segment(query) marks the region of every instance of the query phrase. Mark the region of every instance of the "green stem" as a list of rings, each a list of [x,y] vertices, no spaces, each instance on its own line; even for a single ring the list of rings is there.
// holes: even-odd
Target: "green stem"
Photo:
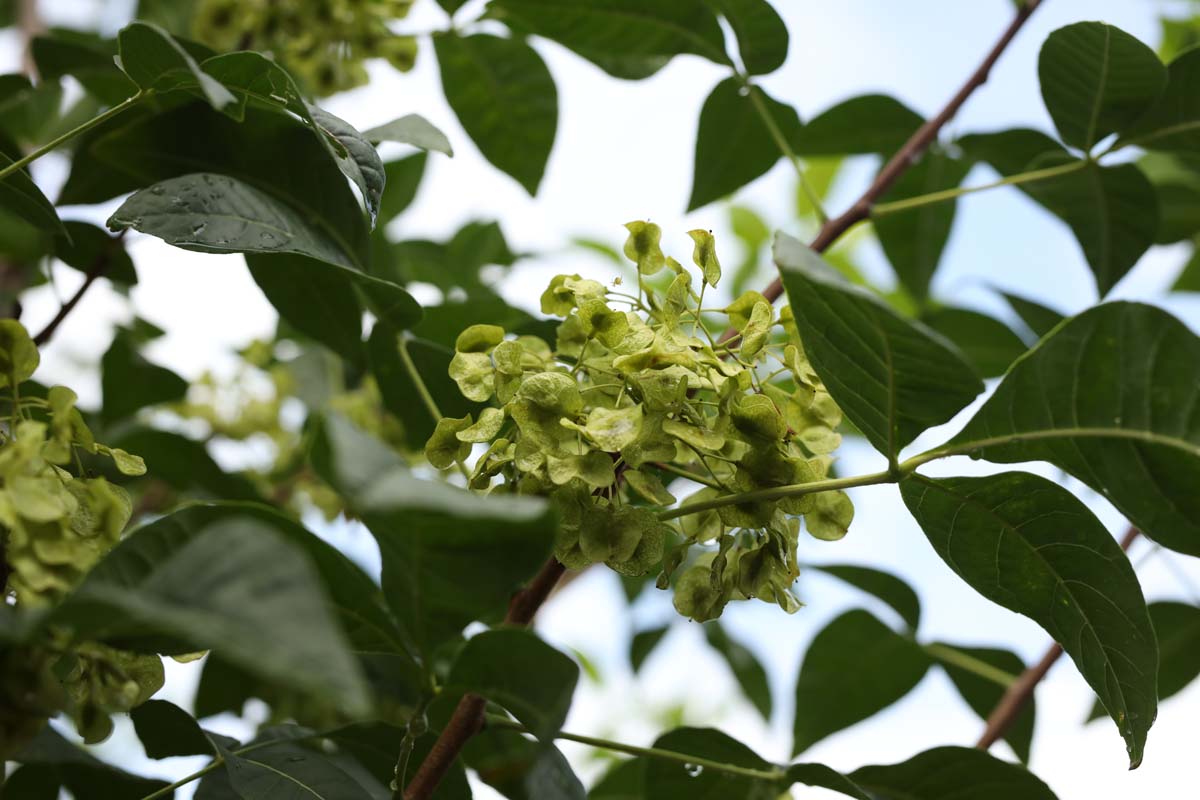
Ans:
[[[63,134],[18,160],[0,169],[0,181],[61,146],[61,145],[119,115],[150,95],[149,91],[143,90],[75,128]]]
[[[829,219],[820,199],[809,184],[805,176],[803,166],[766,106],[762,91],[741,74],[735,76],[747,92],[756,111],[762,120],[769,134],[782,154],[790,161],[797,175],[801,189],[813,207],[820,224],[824,225]]]
[[[203,768],[173,783],[163,787],[142,798],[142,800],[155,800],[162,797],[170,796],[175,790],[203,777],[218,768],[224,764],[224,756],[217,756]]]
[[[706,501],[686,504],[673,509],[667,509],[657,514],[660,520],[667,520],[726,506],[752,502],[763,502],[849,488],[898,482],[903,476],[892,471],[883,471],[866,475],[818,481],[802,484],[789,485],[727,495]]]
[[[785,778],[786,774],[780,767],[770,770],[749,768],[696,756],[650,747],[642,747],[604,739],[559,731],[554,738],[575,742],[597,748],[636,756],[651,757],[737,776],[767,781],[778,781]],[[508,718],[489,714],[486,718],[489,727],[502,728],[523,733],[530,733],[525,726]]]
[[[1045,180],[1074,172],[1084,168],[1093,162],[1086,160],[1080,160],[1053,167],[1016,174],[990,183],[971,187],[958,187],[896,201],[875,204],[871,211],[871,218],[878,218],[924,206],[952,200],[962,196],[1005,186],[1013,186]]]
[[[408,336],[403,334],[399,338],[399,353],[404,367],[415,387],[419,396],[435,423],[442,420],[443,416],[420,374],[408,351]]]
[[[922,649],[929,655],[938,660],[961,668],[989,681],[1006,688],[1010,687],[1017,682],[1018,677],[959,650],[935,643],[921,645]]]
[[[718,484],[706,477],[666,462],[654,462],[653,466],[664,471],[673,473],[678,476],[694,482],[714,488],[721,488]]]

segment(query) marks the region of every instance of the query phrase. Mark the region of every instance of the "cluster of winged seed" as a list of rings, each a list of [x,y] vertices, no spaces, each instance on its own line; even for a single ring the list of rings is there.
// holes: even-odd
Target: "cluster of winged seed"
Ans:
[[[407,16],[414,0],[199,0],[192,19],[192,35],[198,40],[219,50],[257,50],[270,52],[319,97],[361,86],[368,81],[365,60],[384,58],[399,70],[408,71],[415,63],[417,45],[415,37],[393,34],[387,22]]]
[[[0,537],[7,566],[2,602],[26,608],[49,608],[62,600],[118,541],[131,515],[131,500],[124,490],[100,477],[86,477],[78,453],[108,456],[123,475],[142,475],[146,470],[141,458],[97,443],[76,406],[76,394],[62,385],[44,389],[29,381],[41,358],[26,330],[16,320],[0,320],[0,395],[4,424],[0,434]],[[47,718],[63,710],[70,714],[87,742],[100,741],[113,730],[109,714],[128,710],[148,698],[162,685],[162,666],[158,656],[126,653],[95,643],[69,643],[66,636],[53,630],[47,635],[54,640],[0,650],[0,758],[21,746],[45,724]]]
[[[747,292],[725,307],[704,306],[705,291],[716,287],[722,274],[711,232],[692,230],[694,272],[662,252],[659,226],[640,221],[627,224],[626,256],[637,265],[636,295],[573,274],[554,277],[541,299],[542,311],[562,318],[554,348],[532,335],[511,337],[495,325],[473,325],[460,334],[449,371],[465,397],[481,404],[477,414],[440,420],[425,449],[429,462],[440,470],[458,465],[475,491],[549,496],[558,507],[561,521],[555,556],[571,569],[602,561],[621,574],[637,576],[658,568],[660,589],[674,582],[676,609],[698,621],[716,618],[730,600],[758,597],[792,612],[800,606],[789,590],[799,573],[795,554],[802,517],[808,533],[826,541],[844,536],[854,511],[845,493],[830,491],[775,500],[733,499],[749,492],[824,480],[841,437],[835,430],[843,416],[808,363],[788,307],[778,315],[759,292]],[[665,523],[658,512],[676,502],[673,483],[700,487],[683,504],[703,503],[708,508]],[[468,466],[475,444],[487,449]],[[738,334],[722,341],[719,334],[729,328]]]

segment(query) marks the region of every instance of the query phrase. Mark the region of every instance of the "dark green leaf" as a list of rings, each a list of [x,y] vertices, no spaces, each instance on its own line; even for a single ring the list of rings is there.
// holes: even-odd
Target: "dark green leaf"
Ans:
[[[771,716],[772,700],[769,683],[765,670],[760,662],[748,648],[729,637],[723,626],[715,621],[703,626],[709,644],[724,658],[747,699],[751,702],[765,720],[769,722]]]
[[[132,261],[122,243],[98,226],[78,221],[66,221],[65,225],[69,241],[58,240],[55,255],[66,264],[86,274],[93,272],[99,265],[103,264],[103,276],[115,283],[130,286],[137,284],[137,275]]]
[[[341,754],[327,754],[293,741],[281,741],[241,754],[235,754],[223,748],[224,767],[230,785],[242,800],[390,800],[392,793],[368,771],[353,759]]]
[[[339,168],[360,191],[372,220],[376,218],[385,186],[386,176],[383,163],[372,142],[350,124],[319,107],[309,105],[309,112],[313,121],[324,134],[341,145],[332,151]]]
[[[632,638],[630,649],[630,662],[634,672],[638,672],[644,662],[670,630],[670,626],[662,626],[637,632]]]
[[[914,475],[900,484],[904,500],[941,558],[980,594],[1039,623],[1060,643],[1104,703],[1126,741],[1132,768],[1140,763],[1146,735],[1156,716],[1157,647],[1141,590],[1134,571],[1118,545],[1084,504],[1054,482],[1026,473],[1007,473],[981,478],[932,479]]]
[[[1005,176],[1042,168],[1067,168],[1067,172],[1039,180],[1022,183],[1019,188],[1065,222],[1072,230],[1094,275],[1101,295],[1106,294],[1134,265],[1154,242],[1159,228],[1158,200],[1153,186],[1135,164],[1125,164],[1109,167],[1074,159],[1047,137],[1034,131],[1015,130],[994,134],[982,134],[964,137],[959,143],[970,156],[989,163]]]
[[[1013,310],[1038,339],[1046,335],[1058,325],[1064,318],[1062,314],[1041,304],[1023,297],[1006,292],[1000,292]]]
[[[112,231],[130,228],[162,239],[168,243],[185,249],[215,253],[289,253],[311,257],[327,263],[352,269],[355,261],[320,230],[307,224],[301,214],[269,194],[235,178],[220,174],[196,173],[166,180],[133,194],[112,216],[107,223]]]
[[[849,99],[825,111],[810,121],[799,135],[796,147],[797,154],[808,156],[858,154],[876,154],[889,155],[899,150],[908,139],[925,122],[920,115],[895,99],[884,95],[872,94]]]
[[[275,106],[270,110],[247,106],[241,123],[194,102],[156,113],[136,108],[82,138],[59,202],[64,204],[95,203],[169,179],[205,171],[236,179],[284,203],[356,265],[365,264],[368,228],[361,206],[331,151],[335,149],[329,137]]]
[[[1195,89],[1200,83],[1200,50],[1193,48],[1183,53],[1169,64],[1167,87],[1153,107],[1126,131],[1117,144],[1121,146],[1134,145],[1151,150],[1195,153],[1200,151],[1200,96]]]
[[[1159,153],[1146,153],[1138,161],[1138,165],[1154,187],[1157,195],[1160,212],[1159,228],[1155,238],[1155,244],[1168,244],[1192,239],[1200,230],[1200,166],[1193,160],[1177,154]]]
[[[365,713],[370,707],[360,671],[348,652],[345,635],[335,621],[321,581],[303,549],[288,541],[280,530],[289,524],[282,518],[237,513],[211,514],[204,525],[193,516],[204,507],[195,507],[167,516],[134,532],[106,556],[56,614],[56,624],[73,627],[79,635],[125,642],[127,637],[166,636],[180,643],[156,641],[135,646],[178,652],[211,649],[255,675],[329,700],[352,714]]]
[[[1045,41],[1039,56],[1038,72],[1044,102],[1064,142],[1088,152],[1097,142],[1113,133],[1120,133],[1155,103],[1167,83],[1167,71],[1153,50],[1120,29],[1098,22],[1080,22],[1054,31]]]
[[[774,800],[779,796],[781,779],[770,780],[732,774],[665,759],[645,758],[645,797],[650,798],[688,798],[692,800]],[[777,769],[740,742],[713,728],[676,728],[661,736],[654,743],[655,748],[755,770],[769,772]]]
[[[978,374],[986,378],[997,377],[1004,374],[1008,367],[1027,350],[1025,343],[1005,324],[987,315],[968,309],[949,307],[941,307],[929,311],[921,315],[922,322],[954,343],[967,358]]]
[[[968,647],[938,643],[926,649],[947,673],[964,700],[982,720],[987,720],[1000,701],[1007,689],[1025,670],[1025,663],[1014,652],[995,648]],[[1036,699],[1030,697],[1016,718],[1006,731],[1004,737],[1020,761],[1028,764],[1035,720]],[[995,673],[987,677],[980,674],[981,670]]]
[[[863,767],[847,776],[879,800],[957,800],[965,797],[964,791],[969,792],[970,800],[1057,800],[1056,796],[1042,781],[1023,767],[1001,761],[980,750],[960,747],[941,747],[920,754],[900,764]]]
[[[1148,609],[1158,642],[1159,654],[1158,689],[1160,703],[1184,689],[1200,675],[1200,609],[1184,603],[1169,601],[1150,603]],[[1106,712],[1103,705],[1097,700],[1088,717],[1088,721],[1104,716]]]
[[[852,610],[840,616],[817,634],[806,652],[797,680],[793,754],[798,754],[827,736],[868,718],[901,699],[919,683],[931,662],[919,645],[893,631],[865,610]]]
[[[469,639],[456,658],[446,682],[447,686],[482,695],[510,712],[542,742],[551,742],[565,721],[579,675],[579,668],[572,660],[548,645],[531,632],[517,629],[497,629],[481,633]]]
[[[398,458],[390,466],[380,463],[372,480],[360,480],[361,475],[343,470],[338,475],[355,477],[335,486],[378,539],[382,553],[384,593],[393,612],[425,653],[460,632],[472,620],[495,621],[502,617],[512,592],[544,562],[550,551],[557,520],[547,503],[537,498],[509,496],[485,497],[439,482],[422,481],[411,476]],[[354,454],[337,452],[347,439],[327,439],[326,464],[346,463]]]
[[[441,35],[434,38],[444,93],[466,131],[488,161],[518,181],[532,195],[537,193],[555,137],[558,115],[557,91],[552,77],[539,55],[523,41],[484,34],[469,36]]]
[[[890,458],[926,428],[946,422],[983,390],[983,384],[962,355],[937,335],[919,323],[910,322],[866,290],[848,283],[815,253],[799,241],[781,233],[776,236],[774,252],[807,355],[836,402],[874,446]]]
[[[1194,249],[1191,256],[1171,287],[1171,291],[1178,292],[1200,292],[1200,250]]]
[[[710,4],[726,19],[736,35],[740,59],[747,72],[752,75],[766,74],[774,71],[783,65],[787,55],[789,39],[785,24],[776,11],[766,0],[709,0]]]
[[[611,69],[614,60],[623,65],[633,58],[640,63],[663,63],[673,56],[686,53],[697,54],[720,64],[729,63],[724,46],[724,37],[714,13],[702,0],[492,0],[490,14],[525,31],[557,41],[606,69]],[[633,77],[619,69],[614,73],[619,77]]]
[[[363,309],[351,283],[345,278],[348,274],[313,259],[298,255],[279,256],[247,255],[247,263],[251,275],[270,303],[292,327],[324,345],[352,364],[363,360]]]
[[[384,405],[402,423],[407,444],[413,451],[421,451],[435,427],[435,422],[429,410],[420,401],[415,382],[406,367],[400,351],[400,333],[386,324],[376,324],[368,341],[367,349],[370,368],[379,386]],[[454,354],[450,348],[418,338],[407,337],[403,346],[442,414],[459,418],[467,414],[476,414],[481,406],[464,398],[456,383],[448,375],[449,364]]]
[[[117,52],[117,42],[87,32],[58,28],[36,37],[31,42],[31,51],[38,73],[44,81],[57,81],[68,75],[77,79],[84,89],[107,104],[114,105],[134,94],[138,88],[114,63]]]
[[[643,800],[644,772],[645,764],[644,760],[635,758],[619,762],[607,772],[595,783],[587,794],[588,800]]]
[[[172,371],[149,362],[137,352],[128,334],[118,331],[111,345],[101,360],[103,405],[100,414],[104,420],[111,422],[127,418],[144,407],[181,400],[187,392],[189,383]]]
[[[1194,555],[1200,555],[1200,457],[1200,415],[1194,414],[1200,389],[1200,339],[1176,319],[1154,307],[1130,303],[1110,303],[1091,309],[1065,323],[1016,363],[999,387],[961,432],[942,449],[1002,463],[1049,461],[1100,492],[1143,532],[1165,546]]]
[[[180,756],[201,755],[214,756],[214,747],[195,719],[183,709],[165,700],[150,700],[131,711],[130,715],[138,737],[142,742],[148,757],[158,759]]]
[[[236,102],[236,98],[218,81],[202,71],[195,60],[182,45],[161,28],[142,22],[135,22],[122,30],[118,37],[120,68],[143,90],[167,91],[173,89],[197,87],[212,107],[221,110]]]
[[[379,222],[381,226],[392,220],[406,210],[415,198],[426,167],[427,153],[418,153],[385,164],[385,171],[387,175],[387,187],[381,203]]]
[[[585,790],[566,759],[558,749],[549,743],[534,742],[510,731],[486,729],[469,740],[464,751],[464,759],[483,781],[511,800],[585,800]]]
[[[920,601],[916,593],[905,581],[890,573],[864,566],[843,564],[820,564],[807,567],[828,574],[858,589],[874,596],[884,602],[899,614],[911,631],[916,632],[919,626],[921,611]]]
[[[445,134],[430,122],[418,114],[409,114],[382,125],[374,127],[364,132],[363,136],[373,143],[395,142],[414,146],[422,150],[440,152],[452,157],[453,151],[451,144]]]
[[[53,206],[25,171],[20,169],[0,180],[0,209],[8,211],[43,231],[58,235],[67,236],[66,231]],[[15,160],[0,151],[0,170],[13,164]]]
[[[792,784],[799,783],[815,787],[824,788],[860,800],[872,800],[862,789],[844,775],[823,764],[815,763],[796,763],[789,766],[786,771],[787,781]]]
[[[76,800],[138,800],[167,786],[167,781],[140,777],[100,761],[81,748],[65,739],[51,727],[47,725],[32,742],[11,758],[24,765],[22,783],[67,788]],[[10,794],[16,800],[24,800],[27,796],[20,791],[23,787],[15,780],[6,787],[6,795]],[[168,792],[161,797],[170,798],[174,796],[174,792]],[[56,790],[47,800],[59,797]]]
[[[253,501],[262,499],[254,484],[242,475],[227,473],[211,458],[203,442],[192,440],[179,434],[143,427],[123,427],[119,435],[110,440],[111,445],[141,456],[147,463],[151,479],[164,481],[174,489],[207,498],[240,501]]]
[[[693,210],[732,193],[770,170],[782,155],[766,123],[756,107],[756,100],[761,102],[786,141],[794,144],[801,131],[800,119],[792,107],[774,100],[759,87],[750,88],[758,97],[745,93],[736,78],[729,78],[718,84],[707,98],[701,111],[695,153],[694,180],[687,210]]]
[[[902,284],[920,301],[924,301],[950,235],[955,217],[957,200],[929,204],[873,217],[872,224],[886,255]],[[900,176],[883,198],[883,202],[893,202],[958,187],[971,167],[970,162],[949,156],[938,148],[927,153]]]

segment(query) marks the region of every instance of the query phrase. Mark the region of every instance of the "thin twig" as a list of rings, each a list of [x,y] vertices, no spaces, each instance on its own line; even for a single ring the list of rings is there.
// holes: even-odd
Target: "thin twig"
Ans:
[[[925,123],[884,167],[866,193],[844,214],[825,223],[810,247],[821,253],[854,225],[869,217],[872,206],[917,159],[976,88],[984,83],[992,66],[1042,0],[1030,0],[1019,8],[1015,18],[985,59],[963,87],[939,114]],[[486,701],[479,696],[468,694],[461,700],[452,717],[406,789],[397,788],[394,800],[428,800],[467,742],[483,726]],[[505,623],[527,625],[564,572],[563,566],[551,558],[528,586],[514,597]],[[777,278],[763,294],[772,302],[782,294],[782,283]],[[721,338],[725,342],[738,334],[732,327]]]
[[[1004,737],[1021,713],[1032,697],[1037,686],[1064,652],[1062,647],[1056,641],[1047,650],[1039,662],[1027,669],[1000,699],[987,719],[985,730],[976,744],[975,748],[987,750],[993,744]],[[1127,552],[1139,534],[1138,529],[1130,525],[1119,545]]]
[[[85,281],[72,297],[63,304],[53,319],[32,339],[36,345],[41,346],[49,341],[60,325],[75,307],[98,277],[102,277],[109,269],[113,260],[113,254],[117,244],[126,235],[124,230],[116,236],[110,239],[109,243],[97,255],[87,269]]]
[[[980,65],[942,110],[923,124],[885,165],[862,196],[843,214],[826,222],[810,244],[811,249],[819,253],[824,252],[853,226],[869,218],[874,205],[893,185],[900,176],[919,159],[922,154],[936,139],[939,132],[956,114],[972,93],[986,82],[992,68],[1012,40],[1043,0],[1029,0],[1019,8],[1013,20]],[[772,303],[783,294],[782,280],[778,276],[763,292],[764,297]],[[720,342],[727,341],[737,335],[737,331],[731,328],[722,335]]]

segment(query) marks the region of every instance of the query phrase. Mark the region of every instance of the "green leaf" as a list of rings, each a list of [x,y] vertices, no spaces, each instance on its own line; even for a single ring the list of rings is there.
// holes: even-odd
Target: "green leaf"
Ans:
[[[1097,142],[1113,133],[1120,133],[1153,105],[1167,84],[1167,71],[1152,49],[1118,28],[1100,22],[1081,22],[1055,30],[1046,40],[1039,55],[1038,72],[1044,102],[1064,142],[1085,151],[1090,151]]]
[[[228,782],[236,794],[232,796],[246,800],[391,800],[391,792],[368,771],[353,759],[342,754],[327,754],[294,741],[278,741],[242,754],[235,754],[224,748],[220,749]],[[265,741],[261,736],[249,745]],[[198,791],[197,800],[204,800],[204,796]]]
[[[808,358],[837,404],[874,446],[890,458],[926,428],[946,422],[983,390],[983,384],[961,354],[918,322],[910,322],[865,289],[849,284],[811,249],[783,233],[776,236],[774,252]]]
[[[1200,100],[1195,89],[1200,83],[1200,51],[1193,48],[1181,54],[1167,66],[1168,78],[1166,88],[1153,106],[1125,132],[1115,146],[1135,145],[1150,150],[1193,153],[1200,152]]]
[[[469,36],[441,35],[434,38],[444,92],[464,128],[488,161],[515,179],[532,195],[536,194],[555,138],[558,118],[557,91],[552,77],[541,57],[524,41],[483,34]]]
[[[10,758],[24,766],[6,783],[6,793],[15,798],[26,798],[21,785],[39,784],[55,788],[50,798],[58,798],[58,787],[65,787],[76,800],[138,800],[167,786],[167,781],[137,776],[96,759],[85,750],[66,740],[50,726],[46,726],[31,743]],[[173,792],[168,792],[164,797],[174,797]],[[23,778],[16,777],[23,772]]]
[[[820,565],[807,565],[807,569],[814,569],[832,576],[862,591],[874,596],[892,608],[903,620],[912,632],[916,632],[919,626],[921,611],[920,601],[916,593],[905,581],[890,573],[864,566],[844,564],[822,564]]]
[[[1006,292],[1000,293],[1013,310],[1038,339],[1045,336],[1066,318],[1060,313],[1041,304],[1023,297]]]
[[[129,228],[158,237],[170,244],[191,250],[214,253],[289,253],[307,256],[338,266],[354,269],[354,259],[321,231],[309,225],[297,211],[263,191],[232,177],[208,173],[196,173],[166,180],[134,194],[108,219],[108,227],[115,231]]]
[[[383,563],[383,591],[393,612],[424,653],[430,652],[439,644],[456,635],[471,621],[496,621],[502,618],[512,592],[538,569],[550,553],[557,521],[548,503],[536,498],[511,496],[485,497],[439,482],[425,481],[412,477],[396,457],[392,464],[377,460],[373,477],[349,480],[349,470],[323,470],[380,543]],[[326,439],[325,463],[349,463],[354,453],[337,451],[348,439]]]
[[[768,678],[762,665],[750,650],[738,642],[730,638],[721,624],[715,621],[703,626],[709,645],[715,649],[727,663],[746,697],[754,706],[765,720],[769,722],[771,716],[772,700]]]
[[[141,22],[136,22],[123,29],[118,35],[119,53],[119,67],[143,90],[169,91],[173,89],[197,87],[213,109],[222,110],[236,102],[236,97],[218,81],[202,71],[193,57],[169,34],[157,26]]]
[[[895,99],[885,95],[871,94],[849,99],[823,112],[809,122],[799,134],[795,149],[798,154],[806,156],[860,154],[878,154],[889,155],[899,150],[924,121],[920,115]]]
[[[902,284],[920,301],[924,301],[950,235],[956,213],[957,201],[933,203],[872,218],[872,224],[886,255]],[[906,170],[881,199],[885,202],[893,202],[958,187],[972,166],[968,161],[947,155],[939,148],[926,152],[919,161]]]
[[[595,783],[587,794],[588,800],[643,800],[644,768],[644,760],[634,758],[618,762]]]
[[[394,142],[410,145],[426,151],[436,151],[452,157],[453,151],[450,141],[442,131],[426,119],[418,114],[409,114],[363,132],[363,136],[373,143]]]
[[[1018,188],[1064,221],[1072,230],[1094,275],[1101,295],[1106,294],[1134,265],[1154,242],[1159,226],[1158,199],[1153,186],[1136,165],[1127,163],[1109,167],[1074,159],[1044,134],[1021,129],[994,134],[982,134],[965,137],[958,142],[968,155],[988,162],[1005,177],[1027,171],[1056,167],[1075,167],[1070,172],[1020,184]]]
[[[363,310],[352,286],[340,270],[334,270],[319,261],[299,255],[279,256],[247,255],[247,263],[251,275],[270,303],[292,327],[326,346],[352,364],[362,362]]]
[[[426,168],[427,154],[422,152],[384,164],[387,177],[387,188],[382,199],[378,223],[381,227],[405,211],[415,199]]]
[[[815,763],[794,763],[786,769],[786,780],[791,784],[800,783],[810,786],[824,788],[860,800],[873,800],[859,787],[847,777],[823,764]]]
[[[194,718],[184,710],[167,701],[151,699],[129,712],[138,737],[142,743],[149,758],[158,759],[180,756],[202,755],[209,756],[214,755],[214,746]]]
[[[154,113],[148,108],[136,108],[82,137],[59,202],[66,204],[93,204],[166,180],[200,172],[223,174],[267,193],[294,210],[312,228],[320,232],[357,266],[365,265],[369,231],[365,215],[334,154],[335,144],[328,136],[289,112],[291,106],[272,105],[268,110],[250,104],[240,123],[197,102]]]
[[[793,753],[798,754],[829,735],[868,718],[902,698],[920,682],[930,665],[930,659],[916,643],[894,632],[865,610],[853,610],[842,614],[816,635],[806,653],[797,679]]]
[[[307,555],[279,530],[287,524],[284,519],[234,513],[214,514],[198,523],[195,509],[187,509],[136,530],[104,558],[55,615],[55,624],[72,627],[78,635],[119,641],[157,635],[179,640],[179,644],[157,641],[137,646],[179,652],[211,649],[254,675],[334,702],[351,714],[365,713],[370,707],[360,670],[349,654],[345,635],[336,623],[320,580]]]
[[[130,417],[139,410],[148,406],[180,400],[186,395],[189,383],[171,370],[151,363],[138,353],[129,335],[119,330],[112,343],[101,360],[101,385],[103,400],[100,416],[106,421],[113,422]]]
[[[319,107],[310,105],[309,114],[321,132],[341,145],[331,151],[340,169],[361,192],[368,213],[373,223],[377,216],[385,186],[386,176],[383,163],[372,142],[350,124]],[[343,150],[346,156],[340,155]]]
[[[1107,708],[1126,741],[1132,768],[1140,764],[1146,735],[1156,715],[1157,647],[1139,583],[1123,551],[1084,504],[1052,481],[1025,473],[1007,473],[981,478],[932,479],[916,475],[901,483],[902,496],[941,558],[971,586],[990,600],[1037,621],[1066,651]]]
[[[56,243],[55,254],[61,261],[85,274],[90,273],[99,264],[105,264],[103,275],[112,282],[127,287],[137,284],[137,274],[132,261],[122,243],[98,226],[78,221],[68,221],[64,223],[69,241],[60,240]]]
[[[460,651],[451,669],[445,685],[454,689],[479,694],[509,711],[542,742],[550,743],[565,721],[579,676],[579,667],[568,657],[548,645],[531,632],[517,629],[495,629],[471,637]]]
[[[769,171],[782,155],[766,124],[756,108],[755,99],[742,92],[742,87],[735,78],[728,78],[717,85],[707,98],[701,110],[695,152],[694,179],[688,206],[690,211],[730,194]],[[794,109],[773,99],[760,87],[750,89],[756,93],[785,139],[793,144],[801,132],[801,123]]]
[[[1162,601],[1149,604],[1148,609],[1159,646],[1158,698],[1161,703],[1186,688],[1200,675],[1200,609],[1184,603],[1169,601]],[[1105,715],[1104,706],[1097,700],[1088,717],[1089,721]]]
[[[24,170],[17,170],[0,181],[0,208],[7,211],[28,222],[40,230],[65,237],[69,236],[53,205]],[[13,158],[0,151],[0,169],[15,163]]]
[[[138,88],[116,65],[117,42],[91,33],[61,28],[56,28],[33,38],[30,46],[37,73],[43,81],[57,81],[68,75],[77,79],[86,91],[108,105],[115,105],[137,92]]]
[[[1025,663],[1012,651],[994,648],[969,647],[937,643],[928,647],[927,651],[945,671],[964,700],[982,720],[987,720],[1001,700],[1007,689],[1025,670]],[[1004,737],[1020,761],[1028,764],[1036,714],[1036,699],[1031,696],[1013,722],[1006,730]],[[973,661],[976,668],[996,670],[995,679],[983,676],[979,671],[968,667]],[[1003,674],[1009,676],[1009,680],[999,680]]]
[[[689,798],[693,800],[774,800],[780,795],[782,779],[773,781],[702,768],[671,760],[644,757],[644,791],[647,798]],[[654,748],[706,759],[749,769],[768,771],[778,769],[740,742],[715,729],[682,727],[664,734],[655,741]]]
[[[1194,248],[1191,256],[1171,288],[1172,292],[1200,292],[1200,252]]]
[[[670,626],[662,626],[639,631],[632,637],[630,648],[630,662],[634,672],[638,672],[646,659],[654,650],[670,630]]]
[[[203,442],[192,440],[178,434],[140,426],[122,426],[120,434],[111,439],[113,446],[142,456],[153,469],[152,479],[162,481],[178,491],[205,498],[239,501],[253,501],[262,499],[254,484],[242,475],[226,473],[209,455]]]
[[[584,800],[586,794],[583,786],[562,753],[551,744],[531,741],[510,731],[495,729],[486,729],[470,739],[463,752],[464,759],[482,780],[510,800]],[[470,793],[461,796],[467,800],[471,797]]]
[[[1200,417],[1193,413],[1200,390],[1200,339],[1176,319],[1156,308],[1135,303],[1109,303],[1089,310],[1067,321],[1016,363],[994,393],[960,433],[938,452],[962,453],[1000,463],[1047,461],[1070,473],[1106,497],[1139,529],[1162,545],[1193,555],[1200,555],[1200,456]]]
[[[985,314],[967,309],[951,307],[939,307],[921,315],[922,322],[954,343],[963,353],[979,375],[985,378],[991,378],[1003,375],[1011,364],[1028,350],[1025,343],[1005,324]]]
[[[710,4],[726,19],[737,38],[740,59],[747,72],[752,75],[768,74],[781,67],[786,59],[789,41],[786,25],[772,6],[765,0],[709,0]]]
[[[491,15],[521,30],[557,41],[619,77],[635,77],[616,65],[627,65],[630,60],[638,64],[663,64],[673,56],[686,53],[700,55],[722,65],[730,63],[724,49],[724,37],[714,13],[702,0],[493,0],[490,6]],[[649,74],[635,69],[636,78]]]
[[[968,791],[971,800],[1058,800],[1052,791],[1038,778],[1023,767],[1002,761],[981,750],[959,747],[942,747],[927,751],[899,764],[862,767],[847,776],[878,800],[956,800],[964,797],[964,791]]]

